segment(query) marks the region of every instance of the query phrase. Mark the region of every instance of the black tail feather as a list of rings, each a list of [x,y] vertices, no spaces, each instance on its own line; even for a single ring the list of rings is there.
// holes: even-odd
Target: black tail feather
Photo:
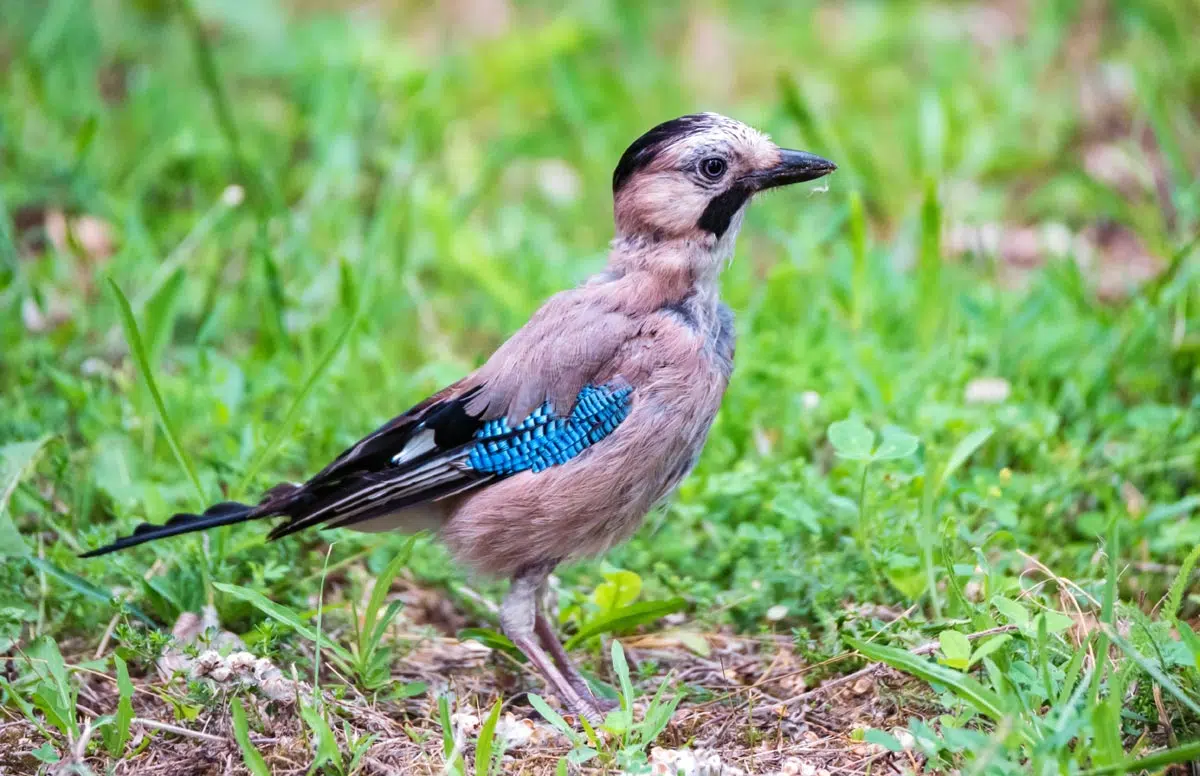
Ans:
[[[236,502],[221,502],[210,507],[202,514],[179,513],[173,516],[163,525],[144,523],[137,526],[131,535],[119,538],[111,544],[81,554],[80,558],[91,558],[159,539],[225,525],[235,524],[249,520],[267,516],[269,512],[256,512],[256,507]]]

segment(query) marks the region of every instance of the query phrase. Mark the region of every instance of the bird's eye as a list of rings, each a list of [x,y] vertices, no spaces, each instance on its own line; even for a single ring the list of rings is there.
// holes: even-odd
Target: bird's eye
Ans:
[[[725,160],[717,157],[711,157],[703,160],[700,165],[700,169],[703,175],[711,180],[717,180],[725,173],[727,166]]]

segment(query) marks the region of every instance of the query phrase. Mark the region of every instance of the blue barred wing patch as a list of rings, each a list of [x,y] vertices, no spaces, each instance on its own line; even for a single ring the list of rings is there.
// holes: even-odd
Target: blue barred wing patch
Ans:
[[[487,422],[476,434],[477,443],[468,452],[467,464],[471,469],[481,472],[506,475],[528,470],[538,472],[554,465],[564,463],[611,434],[626,417],[630,408],[632,386],[618,385],[585,386],[577,396],[575,408],[565,417],[555,413],[549,402],[545,402],[513,429],[504,418]]]

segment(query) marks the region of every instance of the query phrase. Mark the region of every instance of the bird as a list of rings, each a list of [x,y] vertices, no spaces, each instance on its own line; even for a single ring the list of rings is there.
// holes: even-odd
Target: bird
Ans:
[[[593,693],[563,648],[542,608],[548,576],[562,562],[599,554],[632,536],[646,514],[666,499],[696,464],[731,377],[735,348],[734,313],[719,299],[718,276],[730,260],[748,204],[762,191],[828,176],[837,165],[813,153],[779,148],[765,133],[717,113],[694,113],[659,123],[636,139],[622,154],[612,176],[615,231],[605,268],[576,287],[554,294],[483,365],[363,437],[303,484],[285,483],[268,490],[258,503],[221,502],[198,514],[178,513],[162,525],[140,524],[131,534],[83,555],[92,557],[181,534],[260,519],[280,518],[268,535],[274,540],[317,525],[369,531],[436,532],[456,560],[477,573],[511,580],[498,614],[503,633],[522,651],[568,710],[596,724],[613,705]]]

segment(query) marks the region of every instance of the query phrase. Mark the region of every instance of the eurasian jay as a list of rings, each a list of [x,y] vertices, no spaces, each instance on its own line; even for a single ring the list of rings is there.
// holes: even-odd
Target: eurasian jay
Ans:
[[[596,554],[630,537],[648,511],[670,493],[695,464],[726,389],[733,365],[735,333],[732,311],[718,298],[718,275],[732,254],[748,202],[760,191],[825,176],[837,166],[810,153],[781,149],[757,130],[718,114],[706,113],[680,117],[651,128],[624,152],[612,176],[616,232],[606,269],[576,288],[555,294],[478,369],[375,430],[302,485],[286,484],[271,489],[257,505],[224,501],[199,514],[177,514],[161,526],[142,524],[130,535],[86,554],[87,558],[174,535],[263,518],[284,518],[270,533],[271,540],[314,526],[437,532],[457,559],[476,571],[512,579],[499,613],[502,628],[571,711],[598,722],[606,709],[567,657],[540,605],[547,576],[563,560]]]

